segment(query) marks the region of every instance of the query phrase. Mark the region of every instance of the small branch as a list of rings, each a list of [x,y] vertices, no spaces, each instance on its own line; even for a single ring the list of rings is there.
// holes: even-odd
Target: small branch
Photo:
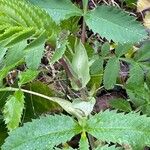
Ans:
[[[84,44],[86,40],[86,24],[83,16],[82,30],[81,37],[81,42]]]
[[[82,28],[81,39],[82,43],[84,44],[86,40],[86,24],[84,16],[86,15],[88,8],[88,1],[90,0],[82,0],[83,8],[84,13],[83,18]]]
[[[81,114],[73,107],[72,103],[64,99],[63,99],[56,97],[50,97],[36,92],[27,90],[25,89],[15,88],[9,87],[5,87],[7,88],[2,88],[1,87],[0,92],[5,91],[16,91],[20,90],[26,93],[41,97],[53,102],[54,102],[60,105],[64,110],[70,114],[75,116],[76,118],[81,119],[82,119],[83,114]]]

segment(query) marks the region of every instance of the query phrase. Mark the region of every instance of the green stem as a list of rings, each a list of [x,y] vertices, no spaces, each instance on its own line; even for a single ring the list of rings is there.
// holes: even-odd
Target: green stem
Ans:
[[[82,29],[81,40],[83,44],[85,43],[86,35],[86,24],[84,16],[86,15],[88,8],[88,0],[82,0],[83,6],[83,18]]]
[[[5,87],[7,88],[2,88],[1,87],[0,92],[7,91],[16,91],[20,90],[26,93],[41,97],[53,102],[57,103],[66,111],[70,114],[75,116],[76,118],[80,120],[81,119],[82,119],[83,114],[81,114],[73,107],[72,103],[66,100],[56,97],[50,97],[36,92],[27,90],[25,89],[15,88],[9,87]]]
[[[83,18],[82,29],[81,40],[84,45],[86,38],[86,24],[83,16]]]
[[[83,7],[84,15],[87,13],[88,7],[88,1],[90,0],[82,0]]]

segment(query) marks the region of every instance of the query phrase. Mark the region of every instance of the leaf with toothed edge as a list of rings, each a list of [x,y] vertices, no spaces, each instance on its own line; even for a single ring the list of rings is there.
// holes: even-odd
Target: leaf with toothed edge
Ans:
[[[66,19],[67,19],[73,16],[82,16],[82,10],[81,10],[72,3],[71,0],[58,0],[60,1],[54,0],[28,0],[28,1],[36,6],[38,6],[47,12],[53,19],[54,20],[58,23],[63,20]]]
[[[7,124],[7,128],[11,131],[19,126],[20,120],[21,122],[21,117],[23,112],[24,106],[24,95],[22,91],[16,91],[14,94],[14,95],[8,97],[8,99],[4,107],[3,113],[5,122]]]
[[[87,24],[89,27],[89,28],[93,30],[93,32],[101,34],[99,35],[109,40],[113,40],[114,42],[125,43],[133,43],[138,42],[144,39],[145,38],[147,38],[147,34],[143,26],[134,19],[137,19],[133,17],[128,15],[128,14],[121,10],[111,6],[107,6],[103,5],[102,6],[98,6],[95,10],[89,12],[85,15],[85,19]]]
[[[111,111],[107,110],[99,113],[94,116],[93,116],[87,121],[87,125],[85,128],[86,131],[98,139],[104,141],[122,144],[129,144],[135,150],[141,150],[145,147],[143,146],[150,146],[150,117],[146,117],[145,115],[139,116],[141,115],[134,112],[133,112],[126,114],[122,113],[118,113],[115,111]]]
[[[11,132],[8,138],[7,137],[3,146],[2,145],[2,150],[36,150],[34,149],[40,150],[44,150],[53,149],[53,147],[61,143],[63,143],[69,140],[75,135],[81,132],[82,129],[81,128],[75,120],[68,116],[62,115],[58,115],[52,116],[48,115],[45,117],[40,117],[39,119],[31,120],[33,121],[29,123],[25,123],[24,126],[17,129]]]
[[[104,87],[107,89],[112,89],[116,83],[117,78],[119,74],[120,67],[120,63],[118,58],[117,57],[113,57],[109,59],[106,65],[106,67],[104,71],[104,78],[103,76]]]

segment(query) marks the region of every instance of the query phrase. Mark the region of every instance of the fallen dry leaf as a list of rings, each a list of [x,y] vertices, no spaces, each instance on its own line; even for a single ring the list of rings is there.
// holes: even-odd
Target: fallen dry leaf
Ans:
[[[146,14],[144,20],[143,19],[144,23],[144,26],[150,29],[150,12]]]
[[[142,11],[147,9],[150,8],[150,0],[138,0],[137,3],[137,12],[142,12]]]

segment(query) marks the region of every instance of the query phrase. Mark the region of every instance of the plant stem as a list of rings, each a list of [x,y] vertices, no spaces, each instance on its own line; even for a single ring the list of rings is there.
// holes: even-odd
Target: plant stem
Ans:
[[[86,24],[83,16],[82,30],[81,39],[81,40],[83,44],[85,43],[86,39]]]
[[[82,0],[83,8],[84,15],[83,16],[82,30],[81,39],[81,40],[84,45],[86,38],[86,25],[84,16],[86,15],[88,7],[88,0]]]
[[[25,93],[31,94],[37,96],[44,98],[50,101],[54,102],[58,104],[66,111],[70,114],[73,115],[78,119],[82,119],[82,117],[83,115],[78,112],[73,106],[71,102],[67,101],[67,100],[56,97],[50,97],[36,92],[27,90],[25,89],[15,88],[9,87],[5,87],[7,88],[2,88],[1,87],[0,92],[5,91],[16,91],[20,90],[24,92]]]

